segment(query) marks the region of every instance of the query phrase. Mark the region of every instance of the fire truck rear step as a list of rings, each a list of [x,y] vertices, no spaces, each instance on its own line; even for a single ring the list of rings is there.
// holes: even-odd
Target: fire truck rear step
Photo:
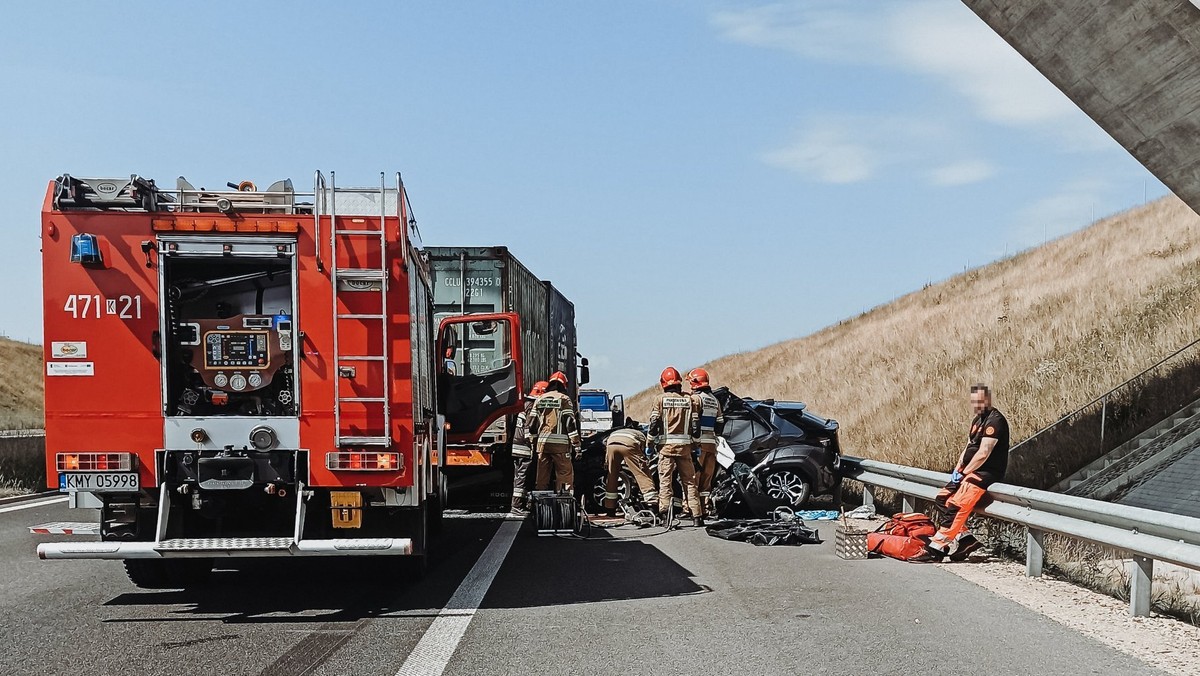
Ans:
[[[290,538],[263,537],[259,538],[196,538],[176,539],[159,542],[126,542],[44,543],[39,545],[37,551],[40,559],[132,559],[244,557],[248,558],[273,557],[398,555],[410,555],[414,549],[410,538],[359,538],[294,540]]]
[[[390,446],[392,443],[392,438],[385,436],[338,436],[338,445],[343,447],[352,446]]]

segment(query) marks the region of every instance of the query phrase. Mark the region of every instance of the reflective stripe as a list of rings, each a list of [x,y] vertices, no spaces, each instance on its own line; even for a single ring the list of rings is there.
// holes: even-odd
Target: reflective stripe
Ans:
[[[515,457],[532,457],[532,449],[528,447],[524,446],[520,446],[514,445],[512,449],[512,455]]]
[[[658,498],[658,492],[653,490],[645,493],[643,497],[645,501],[649,502],[650,501],[656,501]]]
[[[694,443],[694,439],[690,435],[666,434],[655,438],[661,444],[690,444]]]
[[[513,498],[520,498],[526,496],[526,491],[523,489],[517,489],[513,491]]]
[[[604,496],[605,499],[608,500],[610,499],[615,500],[620,498],[620,494],[613,492],[606,492]]]
[[[710,496],[712,494],[709,492],[702,492],[699,494],[701,498],[706,498]]]
[[[570,438],[568,435],[552,433],[539,436],[539,441],[547,443],[570,443]]]

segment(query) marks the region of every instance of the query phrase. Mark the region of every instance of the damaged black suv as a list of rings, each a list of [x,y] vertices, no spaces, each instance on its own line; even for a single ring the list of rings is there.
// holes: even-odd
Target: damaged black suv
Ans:
[[[837,422],[814,414],[801,402],[743,399],[723,387],[712,391],[722,406],[725,422],[722,434],[734,454],[734,461],[747,464],[772,502],[799,508],[812,497],[835,494],[839,486],[840,451]],[[581,457],[575,461],[576,491],[587,500],[588,509],[600,511],[605,492],[605,442],[613,430],[605,430],[583,438]],[[638,494],[632,475],[622,468],[616,491],[622,498],[628,499]],[[648,458],[652,478],[657,482],[657,456],[650,450]],[[723,470],[719,470],[714,486],[722,481]],[[682,490],[676,486],[674,495],[682,495]]]
[[[794,508],[799,508],[812,497],[835,494],[840,485],[839,469],[841,456],[837,421],[819,416],[809,411],[803,402],[743,399],[723,387],[712,392],[722,405],[725,421],[721,436],[728,442],[737,462],[748,464],[770,498],[787,502]]]

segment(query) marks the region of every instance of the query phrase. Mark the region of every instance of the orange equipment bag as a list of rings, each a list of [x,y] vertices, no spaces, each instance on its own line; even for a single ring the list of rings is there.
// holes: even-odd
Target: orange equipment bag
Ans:
[[[868,551],[904,561],[920,553],[929,540],[937,531],[936,526],[928,516],[922,513],[896,513],[876,531],[868,534],[867,539]]]
[[[896,513],[876,531],[883,534],[913,537],[931,537],[937,532],[937,528],[930,518],[922,513]]]
[[[900,560],[906,561],[920,553],[928,541],[928,537],[920,537],[890,534],[882,532],[872,532],[867,535],[868,552],[886,556]]]

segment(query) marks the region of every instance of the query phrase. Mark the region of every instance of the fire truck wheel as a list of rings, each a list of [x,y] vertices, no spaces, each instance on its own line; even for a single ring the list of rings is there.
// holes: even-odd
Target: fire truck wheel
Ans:
[[[126,574],[132,584],[141,589],[165,589],[171,587],[167,573],[166,562],[161,560],[127,559],[123,561]]]
[[[404,572],[404,577],[412,579],[420,579],[426,574],[428,567],[427,558],[429,557],[425,554],[404,556],[402,568]]]
[[[169,578],[175,588],[191,588],[205,585],[209,580],[213,567],[213,559],[182,559],[184,560],[169,561],[167,569]]]
[[[190,588],[204,584],[208,579],[211,572],[213,563],[211,559],[191,559],[175,561],[132,559],[123,560],[127,577],[136,587],[144,589],[171,589]]]
[[[428,510],[427,519],[427,534],[431,538],[441,534],[445,506],[448,493],[448,485],[445,475],[439,472],[437,481],[438,489],[427,497]]]

